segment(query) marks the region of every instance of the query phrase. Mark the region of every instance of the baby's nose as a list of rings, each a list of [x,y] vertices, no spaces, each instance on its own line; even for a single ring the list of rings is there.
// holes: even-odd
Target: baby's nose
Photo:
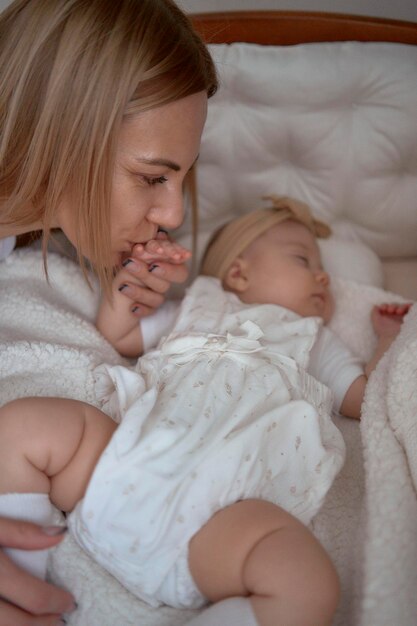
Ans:
[[[328,273],[323,270],[319,270],[316,274],[316,280],[322,285],[326,287],[330,284],[330,277]]]

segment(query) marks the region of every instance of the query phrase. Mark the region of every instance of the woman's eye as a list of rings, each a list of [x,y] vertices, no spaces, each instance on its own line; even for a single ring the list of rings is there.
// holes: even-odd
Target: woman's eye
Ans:
[[[143,176],[143,179],[146,183],[147,184],[151,186],[164,183],[167,182],[167,178],[164,176],[154,177],[156,178],[151,177]]]
[[[302,255],[297,255],[296,258],[301,261],[304,265],[309,266],[309,262],[308,258]]]

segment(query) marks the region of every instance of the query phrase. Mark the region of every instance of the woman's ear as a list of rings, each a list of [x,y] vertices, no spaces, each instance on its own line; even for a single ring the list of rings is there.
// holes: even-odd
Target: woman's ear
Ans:
[[[225,289],[233,292],[240,293],[245,292],[249,285],[249,266],[248,261],[241,257],[237,257],[230,266],[227,271],[223,280],[223,285]]]

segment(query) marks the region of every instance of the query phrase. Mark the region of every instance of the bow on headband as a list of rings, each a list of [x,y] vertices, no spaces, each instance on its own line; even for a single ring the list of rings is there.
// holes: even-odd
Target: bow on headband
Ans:
[[[272,206],[251,212],[226,224],[212,239],[203,258],[200,274],[217,277],[222,280],[233,261],[258,237],[273,226],[286,220],[292,220],[302,223],[318,238],[327,238],[331,232],[330,226],[312,217],[309,207],[302,202],[286,197],[279,197],[272,195],[262,198],[271,201]]]

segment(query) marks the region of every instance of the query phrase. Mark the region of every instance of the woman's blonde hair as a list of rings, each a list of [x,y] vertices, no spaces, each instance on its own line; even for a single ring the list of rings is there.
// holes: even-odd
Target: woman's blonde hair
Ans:
[[[110,196],[116,145],[123,119],[201,91],[211,96],[217,89],[216,72],[207,48],[193,29],[188,19],[172,0],[15,0],[0,16],[0,180],[1,224],[23,228],[37,222],[42,223],[44,256],[56,209],[64,193],[70,190],[76,228],[76,244],[81,266],[86,270],[80,242],[86,242],[90,260],[103,285],[108,285],[113,273],[110,246]]]

